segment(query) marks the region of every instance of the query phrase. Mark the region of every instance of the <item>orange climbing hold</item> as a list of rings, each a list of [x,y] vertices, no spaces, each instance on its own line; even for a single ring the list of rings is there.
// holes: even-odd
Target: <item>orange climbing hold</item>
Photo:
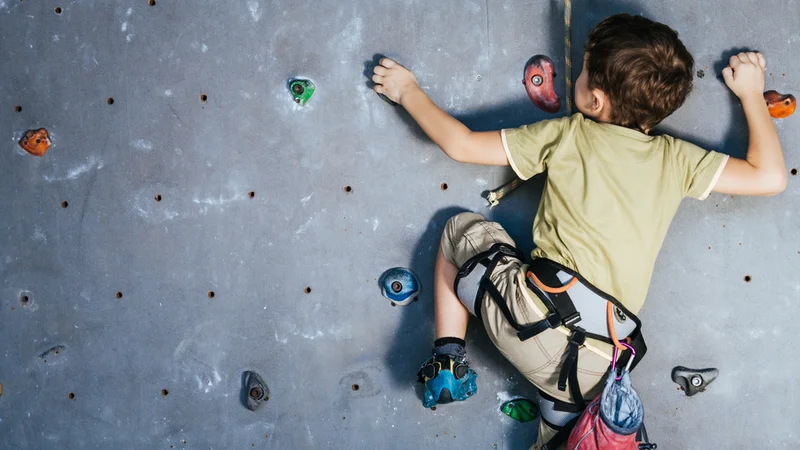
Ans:
[[[764,98],[767,104],[770,115],[774,118],[786,118],[795,112],[796,108],[796,100],[794,96],[790,94],[781,94],[774,90],[769,90],[764,93]]]
[[[37,130],[28,130],[19,142],[20,147],[22,148],[32,155],[41,157],[45,154],[51,144],[51,142],[47,129],[41,128]]]

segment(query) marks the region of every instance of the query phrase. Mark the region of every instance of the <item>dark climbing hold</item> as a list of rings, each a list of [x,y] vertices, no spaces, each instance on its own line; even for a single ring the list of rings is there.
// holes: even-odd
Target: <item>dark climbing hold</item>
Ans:
[[[66,346],[62,345],[57,345],[50,348],[43,352],[39,355],[39,358],[43,359],[54,354],[58,355],[64,351]]]
[[[539,417],[540,413],[537,405],[525,398],[518,398],[505,402],[501,407],[501,411],[505,414],[513,419],[523,423],[532,421]]]
[[[523,83],[532,102],[538,107],[544,111],[552,114],[559,111],[561,106],[560,99],[555,91],[554,82],[556,75],[553,61],[548,57],[544,55],[535,55],[525,64]]]
[[[692,396],[700,392],[704,392],[709,385],[719,376],[719,370],[715,368],[697,369],[686,368],[682,366],[678,366],[672,369],[671,379],[680,386],[687,396]]]
[[[315,85],[311,80],[303,79],[293,79],[289,81],[289,89],[294,101],[301,106],[306,104],[309,101],[315,90]]]
[[[252,371],[245,371],[243,374],[243,388],[242,395],[244,404],[249,410],[254,411],[258,409],[263,403],[269,400],[269,390],[266,384],[258,374]]]
[[[796,100],[794,96],[790,94],[781,94],[774,90],[770,90],[763,93],[763,95],[767,104],[770,115],[774,118],[784,118],[788,117],[796,111]]]
[[[381,275],[379,282],[383,296],[390,300],[395,304],[400,305],[405,305],[417,299],[420,292],[420,284],[416,275],[408,269],[400,267],[396,267],[388,270]]]
[[[19,146],[29,153],[35,156],[43,156],[46,152],[51,144],[51,142],[47,129],[41,128],[37,130],[28,130],[19,141]]]

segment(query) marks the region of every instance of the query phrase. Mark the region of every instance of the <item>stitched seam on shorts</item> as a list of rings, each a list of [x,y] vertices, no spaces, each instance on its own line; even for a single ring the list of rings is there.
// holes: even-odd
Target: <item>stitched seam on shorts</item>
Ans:
[[[553,364],[559,357],[563,356],[563,351],[553,356],[551,356],[549,360],[540,366],[530,371],[524,373],[524,375],[533,375],[537,373],[547,367]],[[539,345],[542,349],[545,354],[549,356],[549,353],[545,351],[538,339],[539,338],[534,338]],[[556,367],[558,364],[558,362],[555,362]]]
[[[464,237],[464,238],[468,244],[472,247],[472,251],[474,252],[471,256],[477,255],[480,251],[469,233],[465,232]]]
[[[605,370],[601,372],[598,372],[584,369],[578,368],[578,373],[582,373],[584,374],[596,376],[601,376],[603,375],[608,372]]]
[[[495,234],[496,229],[495,231],[494,227],[490,226],[490,222],[486,221],[482,221],[484,222],[480,222],[480,224],[483,228],[484,229],[486,234],[490,237],[494,244],[500,242]]]

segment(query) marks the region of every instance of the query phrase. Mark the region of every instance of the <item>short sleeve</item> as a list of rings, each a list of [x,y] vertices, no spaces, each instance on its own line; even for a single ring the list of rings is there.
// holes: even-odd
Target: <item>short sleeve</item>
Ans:
[[[546,170],[548,162],[559,145],[570,118],[552,119],[514,129],[505,129],[501,131],[502,140],[507,157],[512,168],[521,179],[526,180]]]
[[[716,184],[728,160],[728,155],[712,151],[708,151],[688,142],[677,139],[673,140],[673,152],[676,162],[678,182],[685,196],[701,200],[707,198]]]

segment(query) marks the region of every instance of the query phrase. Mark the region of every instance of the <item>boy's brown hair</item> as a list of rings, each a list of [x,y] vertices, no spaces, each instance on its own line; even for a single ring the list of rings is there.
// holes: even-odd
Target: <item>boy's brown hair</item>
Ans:
[[[649,131],[681,106],[691,91],[694,59],[679,39],[677,32],[665,25],[640,16],[618,14],[605,19],[592,30],[585,46],[589,88],[602,90],[608,98],[611,106],[610,123],[643,131]]]

